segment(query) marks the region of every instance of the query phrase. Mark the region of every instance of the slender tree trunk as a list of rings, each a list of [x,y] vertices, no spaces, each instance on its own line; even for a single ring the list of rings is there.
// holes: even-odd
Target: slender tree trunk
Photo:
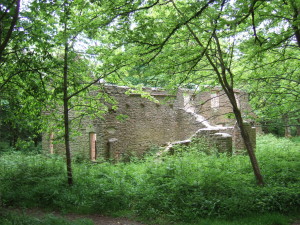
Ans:
[[[251,143],[249,135],[244,128],[241,113],[238,107],[233,88],[233,75],[230,68],[226,67],[226,64],[223,58],[223,54],[221,48],[216,32],[211,35],[215,39],[215,43],[217,47],[217,52],[215,58],[218,59],[218,63],[205,51],[204,54],[215,71],[218,78],[219,82],[230,101],[232,105],[234,114],[241,132],[241,135],[245,144],[250,160],[253,170],[255,176],[258,184],[259,185],[263,186],[264,184],[263,178],[261,174],[257,159],[256,158],[253,147]],[[204,48],[204,46],[201,41],[194,32],[188,24],[187,26],[189,30],[199,45]],[[227,76],[229,76],[229,82],[227,77]]]
[[[300,136],[300,119],[297,119],[298,124],[296,126],[297,131],[296,134],[298,136]]]
[[[220,44],[216,33],[212,34],[212,36],[215,40],[215,43],[217,47],[217,54],[214,58],[205,51],[204,54],[205,55],[216,74],[219,82],[230,101],[232,105],[234,114],[241,132],[242,137],[250,159],[254,174],[256,178],[258,185],[264,186],[263,178],[260,171],[259,167],[258,162],[255,155],[253,146],[251,144],[250,138],[243,125],[243,120],[239,109],[237,103],[234,93],[233,86],[233,75],[230,69],[226,67],[226,64],[223,58],[223,53],[222,53]],[[193,36],[196,42],[203,48],[205,47],[190,26],[187,23],[187,27]],[[228,80],[226,74],[229,76],[229,83]],[[218,58],[218,62],[214,61]]]
[[[65,47],[64,66],[64,76],[63,89],[64,97],[63,101],[64,109],[64,121],[65,135],[64,133],[65,140],[66,156],[67,166],[67,170],[68,184],[71,185],[73,184],[72,169],[71,162],[70,143],[69,138],[70,140],[69,131],[69,117],[68,98],[68,93],[67,89],[68,85],[67,78],[68,80],[68,61],[67,63],[68,57],[68,43],[65,43]]]
[[[64,56],[63,80],[63,95],[64,115],[64,129],[65,134],[64,135],[65,141],[67,169],[67,178],[69,186],[73,185],[72,167],[71,162],[70,138],[69,133],[70,129],[69,128],[69,109],[68,105],[69,101],[68,94],[68,54],[69,50],[67,34],[67,15],[66,8],[67,6],[65,2],[65,10],[66,18],[64,26],[65,37]]]
[[[285,114],[283,117],[284,123],[285,132],[285,136],[286,138],[290,138],[291,136],[291,129],[289,123],[289,119],[288,115]]]
[[[215,40],[215,42],[217,49],[217,56],[219,63],[219,65],[215,63],[207,53],[208,58],[216,73],[218,77],[219,82],[230,101],[233,109],[234,114],[241,132],[242,137],[253,169],[254,174],[256,178],[258,185],[262,186],[264,185],[264,181],[262,176],[260,170],[257,159],[255,155],[254,148],[251,143],[250,137],[245,129],[243,124],[243,120],[240,109],[239,109],[235,95],[233,87],[234,83],[234,75],[231,70],[227,65],[223,58],[223,54],[219,40],[216,31],[212,35]],[[219,71],[218,66],[222,67]]]
[[[241,135],[243,139],[245,146],[247,150],[248,155],[250,159],[251,164],[253,169],[254,174],[256,178],[258,185],[262,186],[264,185],[264,181],[262,176],[260,170],[256,156],[254,151],[254,147],[252,145],[249,134],[248,133],[245,129],[243,123],[243,119],[241,115],[241,111],[238,109],[237,105],[233,103],[235,100],[234,92],[229,94],[231,95],[230,97],[228,96],[231,102],[233,107],[233,111],[239,127],[241,132]]]
[[[294,31],[294,32],[298,46],[299,48],[300,46],[300,27],[297,21],[298,21],[300,13],[300,9],[297,4],[295,0],[290,0],[290,4],[293,12],[293,17],[292,22],[291,24]]]
[[[208,58],[216,73],[218,77],[219,83],[221,84],[222,88],[226,94],[229,99],[233,109],[234,114],[241,132],[241,135],[243,139],[253,170],[258,185],[262,186],[264,185],[264,181],[260,171],[259,165],[257,159],[255,155],[254,148],[251,143],[250,137],[244,127],[243,123],[243,119],[239,108],[237,102],[234,92],[233,85],[234,84],[233,79],[234,75],[229,67],[226,67],[226,64],[223,58],[223,55],[217,34],[216,33],[212,35],[215,40],[215,43],[217,47],[217,55],[219,58],[219,65],[221,68],[220,72],[217,67],[218,65],[214,63],[212,59],[208,55]]]
[[[270,133],[269,128],[269,123],[270,122],[264,121],[260,124],[262,124],[262,130],[264,134],[266,134]]]

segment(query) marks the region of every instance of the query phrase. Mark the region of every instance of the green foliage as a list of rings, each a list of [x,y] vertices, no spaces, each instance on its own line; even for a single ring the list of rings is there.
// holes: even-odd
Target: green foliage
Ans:
[[[64,169],[61,162],[56,159],[50,159],[46,160],[42,156],[30,155],[25,156],[20,152],[15,152],[2,156],[1,172],[2,172],[1,180],[4,185],[1,188],[1,192],[7,196],[9,200],[6,204],[10,205],[14,205],[16,204],[20,206],[35,207],[43,203],[46,208],[54,204],[53,199],[60,194],[58,189],[64,188],[62,172]],[[52,189],[48,189],[51,185]]]
[[[298,137],[294,137],[290,139],[292,142],[300,144],[300,136],[296,136]]]
[[[207,155],[218,155],[218,150],[215,144],[214,144],[210,142],[206,139],[205,138],[197,137],[198,138],[193,138],[192,142],[188,145],[180,145],[174,146],[174,152],[175,154],[179,154],[184,156],[186,154],[188,155],[192,153],[193,154]]]
[[[238,224],[227,219],[250,216],[254,214],[285,213],[296,211],[300,209],[300,161],[299,142],[287,139],[279,139],[269,135],[258,137],[257,154],[266,183],[265,187],[257,186],[253,177],[251,167],[247,156],[237,155],[228,158],[225,154],[210,154],[194,149],[183,151],[179,154],[171,156],[166,156],[161,160],[156,160],[155,156],[127,163],[112,164],[108,163],[95,164],[89,163],[78,163],[74,165],[74,184],[71,188],[65,184],[64,162],[61,158],[53,157],[48,158],[41,155],[26,155],[18,153],[3,154],[0,159],[0,193],[3,205],[8,206],[35,207],[54,209],[66,212],[96,213],[103,214],[127,214],[167,225],[172,221],[184,221],[190,224],[200,220],[199,224],[221,224],[210,219],[204,220],[202,218],[215,218],[224,219],[224,224]],[[278,217],[278,224],[286,224],[285,218],[275,214],[259,222],[255,223],[254,218],[247,221],[241,219],[245,224],[273,224],[265,221],[275,221]]]
[[[33,142],[37,143],[41,140],[40,129],[41,128],[40,117],[41,109],[35,98],[29,94],[22,91],[20,87],[9,87],[7,91],[5,90],[1,92],[0,97],[0,141],[7,142],[9,143],[11,147],[18,148],[20,149],[20,144],[23,142]],[[13,94],[13,92],[18,93],[18,95]],[[17,84],[18,80],[15,81]]]
[[[0,211],[0,224],[5,225],[93,225],[93,222],[85,219],[68,221],[68,220],[62,218],[56,217],[50,214],[46,216],[43,218],[37,218],[23,214],[14,213],[10,212],[5,212],[1,213]]]
[[[14,151],[15,149],[9,145],[9,143],[1,141],[0,144],[0,153],[5,152]]]
[[[227,220],[221,219],[205,219],[199,220],[202,222],[194,223],[192,224],[195,225],[289,225],[290,221],[289,217],[278,214],[272,213],[274,214],[262,214],[264,215],[258,214],[254,214],[254,215],[241,218],[232,218]],[[191,223],[185,224],[187,223],[180,223],[177,225],[192,225]]]
[[[7,142],[1,142],[0,140],[0,154],[7,152],[22,151],[27,154],[29,153],[32,154],[36,154],[41,152],[42,148],[40,143],[36,145],[35,144],[33,141],[27,141],[20,139],[18,139],[15,144],[15,146],[9,146],[11,145]]]

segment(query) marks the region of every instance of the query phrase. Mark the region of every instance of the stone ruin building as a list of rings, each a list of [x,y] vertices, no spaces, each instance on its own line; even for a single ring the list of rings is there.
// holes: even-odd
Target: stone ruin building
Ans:
[[[125,156],[132,155],[141,156],[152,147],[165,146],[183,143],[189,143],[193,137],[206,137],[210,142],[214,143],[221,152],[232,152],[232,148],[236,150],[244,149],[243,141],[233,115],[231,105],[225,93],[219,88],[211,88],[210,91],[198,91],[187,89],[179,89],[175,95],[163,90],[155,88],[145,88],[144,90],[157,100],[156,102],[144,98],[139,94],[126,94],[129,88],[125,87],[105,84],[104,90],[119,103],[117,110],[109,110],[102,118],[92,119],[85,118],[82,125],[79,129],[80,136],[72,137],[70,142],[72,154],[81,155],[94,161],[100,158],[120,160]],[[57,153],[64,152],[64,144],[55,141],[55,133],[50,134],[44,134],[42,144],[44,150],[53,153]],[[248,102],[248,96],[244,91],[236,90],[235,94],[242,113],[246,113],[252,111]],[[249,124],[245,124],[253,145],[255,146],[255,128],[251,128]],[[117,119],[117,115],[127,115],[123,122]]]

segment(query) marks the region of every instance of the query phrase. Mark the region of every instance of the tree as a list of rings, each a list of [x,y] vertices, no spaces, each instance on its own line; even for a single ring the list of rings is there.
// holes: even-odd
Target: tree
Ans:
[[[37,97],[33,95],[35,94],[29,92],[28,89],[15,85],[8,84],[8,89],[0,95],[0,141],[9,143],[10,146],[16,148],[20,148],[20,144],[27,142],[27,146],[32,147],[33,143],[36,147],[41,139],[40,131],[41,125],[39,121],[41,112],[40,102],[35,101]]]
[[[296,0],[284,1],[243,1],[239,0],[233,1],[218,0],[204,1],[174,1],[170,0],[160,4],[148,11],[135,13],[131,19],[131,25],[122,41],[128,46],[126,50],[132,55],[137,55],[137,67],[149,67],[148,72],[153,74],[162,75],[169,81],[168,86],[176,86],[189,82],[198,84],[221,85],[226,94],[230,100],[236,119],[241,130],[258,184],[262,185],[263,181],[253,149],[249,141],[247,133],[243,131],[243,118],[238,108],[234,94],[234,87],[248,86],[251,80],[241,79],[246,77],[239,63],[243,58],[242,47],[254,53],[244,61],[245,65],[257,62],[257,52],[266,52],[273,49],[283,48],[283,52],[289,44],[299,44],[299,4]],[[281,85],[290,80],[276,75],[275,80],[282,80]],[[295,86],[299,84],[297,78],[292,81]],[[262,73],[256,77],[262,79],[266,78]],[[298,93],[293,88],[289,88],[284,91],[285,95],[288,89]],[[297,105],[294,112],[299,112]],[[288,87],[283,85],[281,91]],[[287,100],[292,105],[292,100]],[[279,66],[279,60],[275,65]],[[278,92],[274,96],[279,97]],[[296,77],[298,73],[294,73]]]
[[[128,31],[127,40],[121,40],[129,46],[127,50],[133,55],[133,50],[139,58],[137,60],[140,65],[147,65],[152,73],[154,70],[158,75],[162,74],[166,75],[165,79],[169,79],[169,84],[177,86],[181,84],[192,82],[198,84],[221,85],[231,103],[238,125],[239,125],[258,184],[263,185],[263,179],[260,173],[259,167],[248,135],[243,126],[243,117],[238,107],[234,92],[234,87],[239,76],[235,75],[234,70],[235,63],[234,46],[236,43],[235,37],[239,31],[237,28],[231,28],[227,25],[237,26],[231,20],[231,16],[236,10],[229,2],[212,0],[208,1],[173,1],[171,0],[159,5],[148,12],[141,12],[134,15],[133,21],[134,28],[131,27]],[[130,46],[136,46],[134,47],[129,50]]]
[[[1,129],[6,129],[4,141],[9,141],[12,146],[15,146],[17,140],[32,140],[36,143],[40,136],[39,132],[42,124],[38,121],[42,108],[42,104],[45,100],[45,85],[43,81],[43,73],[50,69],[49,58],[45,50],[36,44],[37,40],[36,36],[31,34],[32,26],[27,19],[25,8],[21,9],[21,4],[19,0],[12,1],[3,1],[0,5],[1,10],[0,19],[1,32],[0,33],[1,50],[0,59],[0,111],[2,112],[0,116],[2,125]]]
[[[234,95],[234,88],[249,85],[246,74],[240,74],[246,69],[240,66],[241,59],[246,59],[256,65],[260,62],[246,57],[260,52],[264,53],[274,49],[285,51],[291,43],[299,43],[299,5],[296,0],[282,1],[241,1],[212,0],[206,1],[184,1],[134,0],[129,2],[124,0],[108,1],[61,0],[53,2],[35,0],[22,15],[26,18],[20,21],[21,26],[11,43],[13,50],[9,60],[1,62],[1,77],[0,90],[13,82],[22,83],[18,78],[24,74],[27,81],[23,88],[34,89],[38,87],[38,93],[43,93],[40,98],[47,110],[52,111],[60,105],[64,110],[64,131],[68,173],[68,183],[72,184],[71,158],[68,143],[69,136],[70,110],[75,109],[85,117],[84,108],[104,109],[103,101],[97,108],[90,102],[93,85],[103,78],[121,83],[136,79],[133,74],[137,73],[138,79],[151,84],[158,82],[169,88],[187,84],[221,85],[230,101],[247,148],[257,182],[263,184],[256,158],[248,136],[243,127],[243,118]],[[276,76],[281,81],[283,93],[287,80]],[[15,65],[22,62],[22,71]],[[258,75],[256,79],[267,78]],[[18,41],[18,38],[26,40],[25,42]],[[284,17],[285,12],[291,17]],[[283,35],[278,35],[278,28]],[[266,33],[265,26],[270,33]]]
[[[299,100],[299,86],[300,82],[299,77],[299,55],[300,39],[299,12],[300,6],[298,1],[292,0],[287,1],[253,1],[253,6],[249,13],[251,20],[253,37],[249,36],[240,44],[239,48],[242,54],[241,60],[243,60],[241,72],[247,76],[243,77],[248,80],[248,90],[254,93],[252,99],[260,120],[269,125],[285,127],[287,136],[291,125],[298,127],[297,121],[300,117]],[[252,44],[252,48],[247,47]]]
[[[300,116],[299,103],[299,92],[300,94],[299,83],[300,85],[298,68],[299,64],[298,53],[294,51],[287,54],[287,48],[284,53],[281,51],[276,51],[260,53],[261,56],[264,55],[259,61],[259,63],[249,63],[244,69],[245,79],[249,80],[248,90],[251,94],[251,101],[256,111],[259,121],[265,123],[269,126],[277,127],[277,134],[283,135],[283,132],[278,133],[281,130],[287,130],[287,136],[291,125],[297,125],[297,120]]]
[[[13,0],[11,1],[7,0],[0,4],[0,59],[2,58],[5,50],[8,45],[11,38],[12,38],[12,34],[15,27],[17,23],[19,18],[20,6],[20,0]]]
[[[125,60],[121,45],[114,45],[111,40],[118,37],[106,36],[102,35],[108,33],[112,27],[116,27],[120,28],[120,24],[115,24],[115,20],[120,17],[126,17],[133,11],[145,9],[157,4],[158,1],[154,1],[148,6],[143,5],[145,1],[136,1],[133,5],[122,0],[118,1],[88,2],[81,0],[64,0],[52,2],[45,2],[37,0],[32,2],[28,15],[35,29],[31,32],[40,33],[38,40],[33,44],[34,48],[47,46],[47,51],[52,65],[51,69],[43,74],[43,80],[45,83],[47,95],[45,111],[52,112],[51,116],[58,118],[57,113],[63,108],[63,124],[60,125],[64,130],[64,140],[66,151],[68,184],[72,186],[73,182],[71,160],[71,151],[69,142],[70,136],[70,123],[74,123],[74,120],[92,114],[97,115],[104,112],[107,108],[104,103],[99,101],[100,97],[95,95],[94,86],[99,80],[122,70]],[[104,93],[98,93],[103,101],[114,102]],[[80,46],[84,43],[95,43],[92,47]],[[98,60],[93,57],[97,54],[100,56]],[[72,115],[75,111],[81,115]],[[56,121],[57,124],[62,121]]]
[[[33,2],[31,7],[36,8],[30,12],[36,11],[37,6],[40,9],[33,19],[34,24],[42,23],[46,32],[47,37],[51,45],[49,51],[52,56],[53,70],[46,74],[43,79],[46,83],[48,95],[47,103],[48,107],[43,109],[50,111],[56,107],[56,110],[52,113],[57,113],[61,105],[63,109],[63,118],[64,138],[66,158],[67,168],[67,178],[69,186],[73,184],[73,178],[71,160],[70,137],[70,108],[75,107],[71,100],[72,98],[78,100],[82,97],[84,97],[84,93],[90,86],[98,81],[103,75],[99,75],[96,79],[89,75],[83,70],[88,68],[88,62],[75,52],[74,46],[78,40],[77,36],[83,35],[83,33],[87,31],[87,25],[83,22],[87,22],[83,16],[79,17],[79,20],[76,19],[82,14],[89,16],[88,12],[88,8],[84,1],[73,1],[66,0],[62,1],[56,1],[55,4],[50,3],[46,4],[42,4],[38,1]],[[59,20],[50,19],[48,15],[56,15]],[[50,23],[50,29],[45,28],[47,23]],[[56,35],[56,38],[50,38],[51,35]],[[72,70],[69,66],[73,66]],[[85,102],[84,98],[81,102]],[[55,74],[57,71],[58,75]]]

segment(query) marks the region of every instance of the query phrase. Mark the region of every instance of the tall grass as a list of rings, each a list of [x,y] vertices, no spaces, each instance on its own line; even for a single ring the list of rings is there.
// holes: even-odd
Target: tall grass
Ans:
[[[22,213],[10,212],[6,211],[0,213],[0,224],[3,225],[93,225],[94,223],[90,220],[83,219],[75,220],[70,221],[63,218],[57,217],[50,214],[40,218],[35,217],[26,215],[27,214]]]
[[[40,155],[29,156],[18,153],[3,154],[0,159],[0,193],[3,205],[10,206],[47,208],[70,212],[110,214],[115,213],[128,213],[146,220],[177,221],[195,222],[202,218],[232,218],[250,215],[257,213],[285,213],[300,209],[300,143],[285,139],[278,139],[272,136],[259,136],[257,146],[257,155],[266,184],[266,187],[257,187],[249,160],[247,156],[237,155],[230,157],[215,154],[209,155],[200,150],[194,148],[186,149],[177,155],[165,157],[160,162],[151,157],[142,160],[129,163],[109,164],[111,163],[94,164],[86,163],[74,164],[75,185],[68,188],[65,175],[65,164],[60,157],[47,157]]]

